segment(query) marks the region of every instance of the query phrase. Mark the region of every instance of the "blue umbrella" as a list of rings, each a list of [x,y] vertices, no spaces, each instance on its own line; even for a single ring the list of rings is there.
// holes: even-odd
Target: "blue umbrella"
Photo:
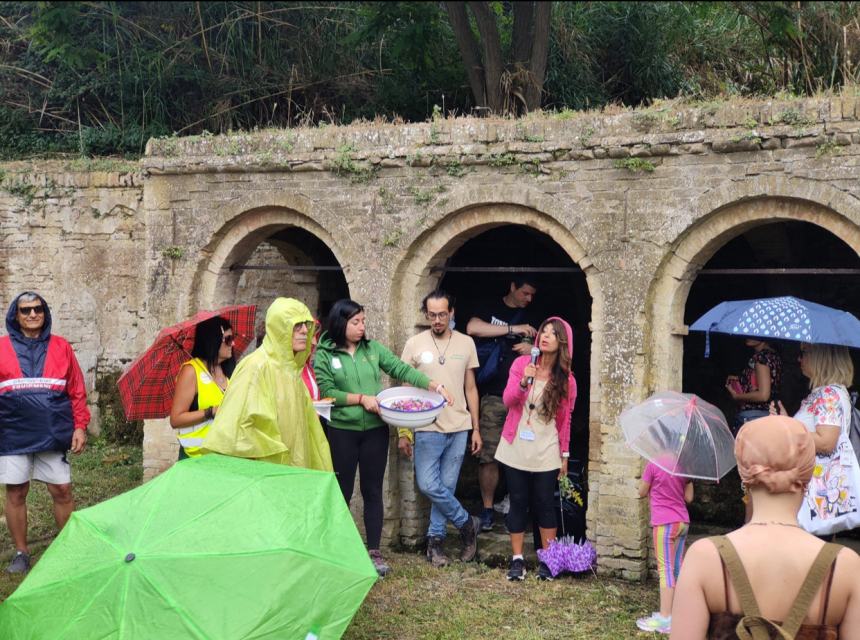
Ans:
[[[850,313],[790,296],[749,300],[727,301],[719,304],[689,326],[690,331],[706,331],[706,342],[705,357],[709,355],[709,334],[713,332],[745,337],[787,340],[818,344],[828,344],[860,348],[860,320]]]

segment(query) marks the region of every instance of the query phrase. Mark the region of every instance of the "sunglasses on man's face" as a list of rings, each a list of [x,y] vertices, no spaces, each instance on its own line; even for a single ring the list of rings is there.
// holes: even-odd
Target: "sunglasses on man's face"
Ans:
[[[234,342],[234,335],[230,334],[223,336],[223,344],[227,346],[233,346]]]
[[[44,305],[38,305],[27,307],[18,307],[18,311],[22,316],[39,315],[44,314],[45,309]]]

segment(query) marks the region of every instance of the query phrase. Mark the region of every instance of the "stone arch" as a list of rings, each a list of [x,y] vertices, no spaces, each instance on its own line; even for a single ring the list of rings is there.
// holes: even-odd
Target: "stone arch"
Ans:
[[[298,194],[287,194],[274,197],[264,194],[252,193],[249,197],[238,200],[221,218],[222,222],[199,252],[199,258],[194,268],[190,286],[183,302],[187,307],[184,315],[189,317],[198,310],[216,308],[234,303],[234,296],[241,272],[230,270],[231,265],[244,262],[260,244],[282,229],[298,227],[314,235],[328,247],[344,270],[347,288],[350,284],[349,268],[342,262],[343,250],[328,232],[312,218],[312,214],[328,214],[313,207],[308,199]],[[166,420],[146,420],[144,444],[144,478],[148,480],[175,463],[178,447],[174,433]],[[304,247],[290,247],[290,252],[277,241],[271,247],[292,264],[306,262],[302,257]]]
[[[526,189],[498,189],[466,189],[448,199],[455,206],[444,212],[438,212],[430,227],[413,239],[393,273],[390,303],[391,335],[402,342],[395,347],[400,348],[407,337],[415,333],[416,325],[422,320],[418,310],[423,295],[437,284],[438,276],[432,271],[434,267],[440,267],[469,240],[492,228],[507,225],[522,225],[543,233],[551,238],[584,273],[589,294],[592,298],[590,327],[591,331],[590,376],[591,402],[588,408],[589,438],[589,465],[593,464],[594,481],[589,489],[596,489],[598,482],[601,433],[601,395],[598,391],[601,369],[600,362],[603,350],[604,300],[601,285],[601,276],[583,246],[564,222],[564,218],[550,198],[537,196]],[[592,527],[597,511],[597,492],[591,490],[589,508],[589,527]]]
[[[595,332],[599,332],[602,322],[603,301],[599,273],[582,245],[573,234],[571,222],[555,201],[545,194],[527,187],[504,185],[499,186],[475,185],[454,190],[447,196],[445,208],[431,213],[429,227],[412,240],[403,257],[394,270],[391,292],[392,336],[410,335],[419,316],[420,292],[429,290],[434,281],[431,271],[434,267],[439,267],[468,240],[491,228],[509,224],[528,226],[551,237],[584,272],[592,301],[592,323]]]
[[[257,246],[267,238],[285,228],[298,227],[316,236],[331,250],[339,264],[343,266],[346,283],[350,285],[349,267],[343,263],[342,257],[344,253],[332,235],[309,214],[312,208],[309,200],[303,196],[293,195],[264,203],[246,202],[247,208],[241,205],[234,207],[232,215],[228,215],[226,221],[213,235],[207,244],[201,249],[189,299],[191,306],[197,309],[212,308],[232,303],[232,300],[223,300],[219,291],[227,289],[238,280],[238,275],[230,270],[231,266],[248,258]]]
[[[740,184],[732,183],[701,195],[691,208],[691,224],[678,234],[658,267],[646,299],[645,317],[646,373],[641,390],[643,398],[656,390],[681,388],[683,347],[682,340],[687,331],[683,319],[688,295],[698,273],[713,255],[731,239],[754,227],[780,221],[797,221],[808,222],[826,229],[841,239],[860,256],[860,200],[831,186],[806,179],[768,176],[749,180]]]

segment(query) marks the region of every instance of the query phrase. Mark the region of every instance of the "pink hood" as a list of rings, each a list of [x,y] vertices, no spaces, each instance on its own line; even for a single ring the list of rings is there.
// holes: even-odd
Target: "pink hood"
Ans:
[[[568,344],[568,350],[572,365],[573,351],[573,331],[570,325],[563,319],[557,316],[553,316],[546,319],[539,328],[538,338],[543,327],[552,320],[558,320],[563,326],[565,330]]]

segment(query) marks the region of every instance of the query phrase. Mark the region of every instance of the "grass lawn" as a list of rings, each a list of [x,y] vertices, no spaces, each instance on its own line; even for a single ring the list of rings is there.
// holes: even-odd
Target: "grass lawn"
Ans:
[[[561,578],[549,583],[539,583],[531,570],[525,582],[513,584],[505,580],[505,570],[475,563],[466,565],[458,563],[441,570],[433,570],[420,554],[390,553],[385,556],[393,567],[393,574],[376,583],[344,636],[348,640],[475,639],[506,637],[521,640],[646,638],[652,635],[636,631],[635,619],[653,610],[657,604],[657,584],[643,585],[592,577],[581,579]],[[142,477],[141,448],[132,446],[115,446],[93,439],[84,454],[72,458],[75,492],[78,508],[89,506],[139,485]],[[41,483],[34,482],[29,496],[30,546],[36,562],[56,534],[49,495]],[[2,572],[14,552],[4,520],[0,525],[0,601],[9,596],[24,578]]]
[[[425,640],[515,638],[519,640],[617,640],[621,638],[654,637],[635,628],[635,620],[657,607],[657,584],[643,585],[595,577],[580,579],[561,577],[552,582],[538,582],[531,571],[523,583],[508,583],[504,577],[507,570],[474,563],[466,565],[458,563],[441,570],[433,569],[420,555],[391,553],[385,556],[393,568],[393,573],[376,583],[344,636],[346,640],[420,639]]]

